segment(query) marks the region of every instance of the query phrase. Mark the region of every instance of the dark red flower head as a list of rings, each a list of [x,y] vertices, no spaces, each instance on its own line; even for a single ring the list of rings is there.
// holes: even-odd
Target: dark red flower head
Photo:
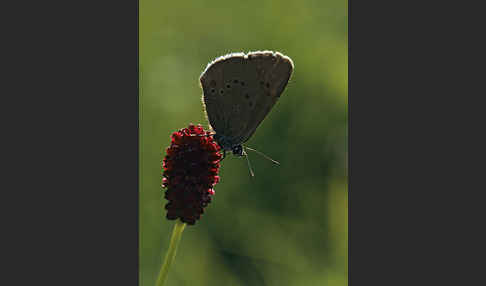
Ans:
[[[204,209],[211,201],[211,196],[214,195],[214,186],[219,180],[218,171],[219,171],[221,155],[219,146],[210,135],[210,132],[205,132],[201,125],[195,126],[190,124],[188,128],[185,128],[173,133],[170,147],[166,151],[166,155],[163,161],[163,173],[162,186],[167,189],[165,192],[165,198],[169,201],[165,206],[167,213],[167,217],[170,221],[179,218],[187,224],[192,225],[200,218],[204,211]]]

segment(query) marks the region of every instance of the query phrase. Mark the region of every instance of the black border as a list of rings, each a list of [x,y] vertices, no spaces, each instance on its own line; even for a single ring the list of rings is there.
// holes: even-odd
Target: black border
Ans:
[[[12,143],[6,149],[9,158],[4,158],[8,171],[2,177],[9,186],[3,187],[4,218],[9,222],[2,229],[2,237],[10,239],[3,244],[7,250],[1,253],[7,266],[1,278],[11,280],[1,285],[138,285],[138,117],[138,12],[139,2],[135,0],[123,1],[80,1],[65,3],[20,3],[18,8],[10,7],[3,10],[13,18],[4,20],[10,24],[2,42],[9,50],[3,63],[9,75],[2,86],[12,89],[3,93],[2,115],[9,128],[3,130],[3,140]]]
[[[387,1],[351,1],[349,5],[349,231],[349,285],[458,285],[481,284],[484,278],[479,267],[484,236],[473,232],[485,223],[477,211],[484,209],[476,191],[484,189],[481,163],[477,167],[474,161],[481,162],[485,141],[474,136],[484,130],[484,120],[478,120],[478,115],[483,114],[484,104],[477,102],[478,96],[484,98],[483,80],[476,80],[483,73],[483,64],[478,71],[469,65],[478,65],[478,55],[484,54],[484,47],[476,42],[484,27],[476,22],[482,10],[474,7],[443,2],[438,5],[422,1],[393,2]]]

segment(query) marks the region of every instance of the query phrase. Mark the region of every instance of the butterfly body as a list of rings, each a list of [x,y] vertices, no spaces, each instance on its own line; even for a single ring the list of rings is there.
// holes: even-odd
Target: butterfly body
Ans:
[[[291,59],[277,52],[263,51],[264,52],[238,53],[229,54],[218,58],[209,64],[201,75],[200,80],[203,91],[203,103],[210,126],[215,132],[214,138],[224,151],[232,151],[234,155],[241,156],[245,154],[241,144],[245,142],[250,138],[278,100],[286,86],[293,70],[293,64]]]

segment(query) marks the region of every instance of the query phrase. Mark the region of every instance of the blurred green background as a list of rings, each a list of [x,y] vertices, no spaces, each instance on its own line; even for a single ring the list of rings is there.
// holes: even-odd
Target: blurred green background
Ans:
[[[215,186],[216,194],[201,220],[185,229],[174,264],[170,270],[167,285],[347,285],[348,258],[347,117],[347,65],[348,61],[347,22],[347,0],[255,1],[176,1],[140,0],[139,36],[140,80],[140,286],[150,286],[154,284],[168,245],[174,222],[165,219],[160,162],[165,148],[169,146],[171,133],[192,123],[208,126],[202,109],[199,77],[209,61],[228,52],[276,50],[292,58],[295,65],[294,73],[283,95],[246,145],[263,152],[281,163],[278,167],[254,153],[249,153],[256,177],[250,178],[245,160],[230,155],[224,160],[220,172],[221,182]]]

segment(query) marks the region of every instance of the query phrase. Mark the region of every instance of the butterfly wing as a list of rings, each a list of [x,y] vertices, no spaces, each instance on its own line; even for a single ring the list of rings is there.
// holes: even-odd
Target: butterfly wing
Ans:
[[[238,105],[233,102],[233,100],[237,99],[239,90],[232,88],[231,82],[228,89],[226,79],[229,76],[224,74],[230,69],[229,65],[231,65],[231,69],[239,69],[243,66],[244,54],[240,53],[241,54],[231,54],[217,58],[217,59],[210,63],[202,74],[200,80],[203,91],[203,103],[209,123],[216,133],[224,134],[231,133],[228,129],[231,125],[231,118],[234,118],[234,113],[231,108]],[[240,69],[239,73],[244,73]]]
[[[239,140],[244,143],[250,138],[281,96],[289,80],[293,70],[293,63],[291,59],[279,53],[265,52],[256,52],[248,55],[248,69],[253,72],[255,69],[257,76],[257,80],[255,94],[255,107],[253,108],[248,125],[251,128],[247,128]]]
[[[287,84],[293,70],[293,63],[289,58],[279,53],[267,51],[263,52],[254,52],[247,55],[240,53],[223,56],[210,63],[199,79],[203,89],[203,101],[208,119],[212,127],[216,132],[230,139],[234,145],[240,144],[247,141],[272,108],[282,93]]]

